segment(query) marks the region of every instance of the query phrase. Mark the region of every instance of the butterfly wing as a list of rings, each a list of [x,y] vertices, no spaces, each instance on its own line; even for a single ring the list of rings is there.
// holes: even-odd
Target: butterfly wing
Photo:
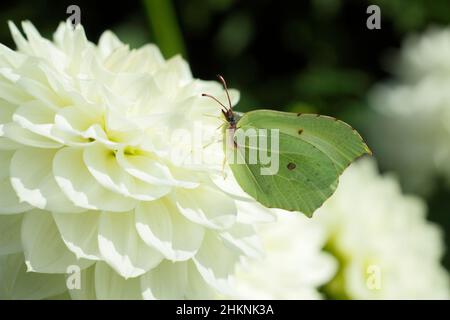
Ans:
[[[233,174],[243,190],[267,207],[279,208],[291,211],[300,211],[309,216],[333,194],[337,186],[339,176],[350,163],[365,153],[371,153],[359,134],[347,124],[334,118],[309,114],[298,114],[267,110],[256,110],[242,116],[237,125],[236,140],[240,133],[257,132],[258,138],[264,137],[268,142],[267,147],[258,143],[256,147],[251,142],[250,135],[245,140],[240,140],[239,147],[231,146],[226,148],[233,148],[234,160],[230,165]],[[278,170],[273,174],[262,174],[263,161],[251,161],[250,154],[257,151],[258,155],[262,152],[268,153],[273,162],[278,157]],[[278,148],[271,148],[271,139],[275,132],[270,129],[278,129]],[[260,129],[266,129],[262,135]]]

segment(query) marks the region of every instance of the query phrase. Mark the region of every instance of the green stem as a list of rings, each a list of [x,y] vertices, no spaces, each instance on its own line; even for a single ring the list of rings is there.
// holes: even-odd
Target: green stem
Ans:
[[[186,58],[186,53],[180,28],[179,27],[173,6],[171,0],[142,0],[143,2],[150,27],[153,32],[155,42],[160,48],[163,54],[167,58],[174,56],[172,55],[180,54]]]

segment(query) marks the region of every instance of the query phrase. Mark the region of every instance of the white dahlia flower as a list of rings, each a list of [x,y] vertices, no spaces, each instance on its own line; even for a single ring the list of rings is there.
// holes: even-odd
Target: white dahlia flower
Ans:
[[[200,97],[204,91],[224,99],[224,92],[218,83],[194,79],[187,63],[180,56],[165,60],[155,45],[147,45],[132,51],[110,32],[104,32],[97,46],[87,40],[83,29],[79,24],[75,29],[68,23],[59,25],[52,41],[42,38],[31,23],[25,21],[22,25],[26,39],[12,22],[10,28],[17,47],[15,51],[0,44],[0,255],[0,299],[30,299],[69,296],[76,299],[205,298],[216,296],[217,292],[230,295],[230,282],[236,261],[243,255],[256,256],[260,249],[253,228],[253,222],[273,219],[272,215],[242,193],[230,174],[225,181],[222,175],[223,152],[220,143],[205,147],[215,138],[220,110],[213,101]],[[81,286],[66,288],[66,273],[81,269]],[[232,90],[232,99],[235,104],[239,95]]]
[[[426,220],[426,207],[419,198],[403,195],[397,181],[392,176],[379,176],[374,159],[367,158],[358,161],[350,166],[341,177],[336,193],[316,213],[315,218],[326,230],[328,238],[324,249],[335,256],[339,263],[338,271],[334,279],[324,287],[324,292],[332,298],[371,299],[450,299],[450,277],[440,263],[444,250],[442,232],[438,226]]]
[[[378,86],[373,90],[370,100],[371,105],[376,112],[376,117],[371,118],[370,123],[369,141],[385,167],[398,171],[405,185],[409,189],[422,193],[426,193],[432,189],[434,178],[444,176],[450,184],[450,150],[449,146],[450,134],[450,27],[443,29],[431,29],[420,36],[412,36],[406,40],[396,62],[395,72],[397,77],[392,81]]]
[[[300,213],[285,212],[280,210],[278,214],[277,222],[260,226],[258,230],[264,247],[264,258],[256,259],[245,258],[242,264],[237,266],[235,282],[236,288],[236,298],[243,299],[318,299],[323,298],[318,289],[331,280],[335,274],[337,267],[336,260],[329,254],[322,251],[327,239],[327,235],[324,228],[316,222],[314,218],[310,219]]]

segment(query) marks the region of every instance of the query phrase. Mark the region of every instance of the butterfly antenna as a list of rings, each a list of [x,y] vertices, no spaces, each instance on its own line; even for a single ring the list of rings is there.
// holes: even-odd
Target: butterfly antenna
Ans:
[[[221,105],[221,106],[225,109],[221,111],[225,111],[226,113],[227,107],[216,98],[214,96],[204,93],[202,93],[201,96],[206,97],[208,97],[212,99]]]
[[[228,90],[227,84],[224,78],[219,74],[218,76],[217,74],[217,76],[221,82],[226,92],[227,97],[229,106],[229,109],[232,110],[232,106],[230,96]]]

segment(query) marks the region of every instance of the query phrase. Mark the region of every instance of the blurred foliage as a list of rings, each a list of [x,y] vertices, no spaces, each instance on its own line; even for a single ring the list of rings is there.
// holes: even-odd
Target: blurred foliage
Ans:
[[[154,38],[154,42],[157,42],[164,56],[169,57],[179,53],[186,58],[186,54],[181,34],[171,1],[163,0],[144,0],[142,1],[146,11],[150,26],[153,32]]]
[[[257,108],[264,108],[308,112],[318,112],[339,117],[352,123],[355,128],[364,132],[363,122],[368,118],[366,96],[373,84],[386,78],[389,73],[383,68],[382,59],[384,54],[400,46],[402,39],[409,33],[422,31],[432,24],[445,25],[450,23],[450,1],[446,0],[323,0],[283,1],[191,0],[187,1],[135,0],[117,2],[48,0],[44,1],[3,0],[0,6],[0,42],[13,47],[6,23],[7,19],[17,22],[26,19],[31,20],[44,35],[50,36],[58,22],[67,19],[66,9],[69,4],[79,4],[82,13],[81,19],[90,39],[95,42],[104,29],[112,29],[125,41],[135,47],[149,41],[158,43],[167,57],[179,52],[188,58],[195,76],[206,79],[213,79],[217,73],[223,74],[231,86],[241,90],[241,100],[238,109],[245,111]],[[441,186],[428,200],[431,212],[430,217],[444,226],[447,232],[447,247],[450,247],[449,237],[450,191]],[[381,30],[370,30],[366,29],[367,7],[371,4],[378,4],[381,8]],[[450,266],[450,259],[447,253],[445,265]]]

